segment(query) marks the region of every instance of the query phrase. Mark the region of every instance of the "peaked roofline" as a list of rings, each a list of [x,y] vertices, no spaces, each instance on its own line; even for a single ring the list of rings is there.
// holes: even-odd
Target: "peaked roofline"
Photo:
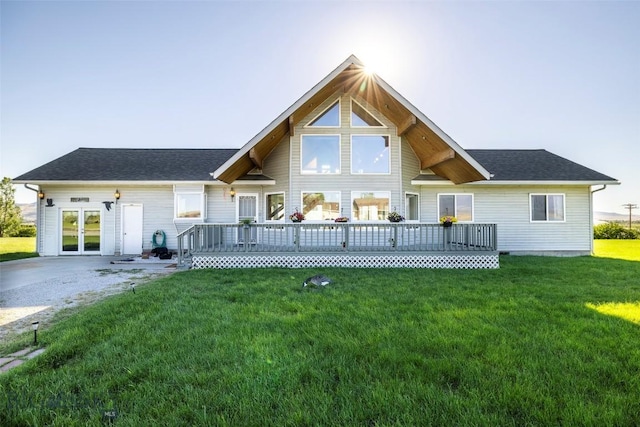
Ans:
[[[228,170],[233,166],[244,161],[254,147],[270,135],[273,140],[280,127],[279,136],[289,130],[282,129],[289,125],[289,120],[295,113],[342,73],[353,67],[364,70],[365,64],[352,54],[342,63],[308,91],[242,147],[229,159],[212,173],[213,178],[227,182],[234,181]],[[476,178],[490,179],[490,173],[449,136],[436,125],[425,115],[376,74],[372,73],[369,77],[390,96],[420,121],[474,170]],[[426,139],[423,134],[422,139]]]

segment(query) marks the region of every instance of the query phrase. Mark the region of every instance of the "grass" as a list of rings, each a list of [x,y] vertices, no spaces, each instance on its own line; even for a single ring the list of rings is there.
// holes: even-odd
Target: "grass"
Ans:
[[[636,261],[640,261],[640,240],[594,240],[594,248],[595,256],[608,258],[612,258]]]
[[[36,237],[2,237],[0,240],[0,262],[20,259],[33,257],[37,257],[39,255],[35,252],[36,242]]]
[[[640,421],[640,324],[600,309],[606,304],[631,303],[640,308],[640,263],[595,257],[566,258],[502,257],[500,270],[336,269],[299,270],[273,269],[181,272],[108,299],[39,332],[46,353],[0,376],[0,425],[101,425],[113,415],[118,426],[155,425],[228,425],[239,426],[360,425],[369,426],[408,425],[509,426],[532,425],[638,425]],[[301,290],[302,279],[321,271],[336,282],[319,291]],[[33,336],[27,333],[21,338],[26,344]]]

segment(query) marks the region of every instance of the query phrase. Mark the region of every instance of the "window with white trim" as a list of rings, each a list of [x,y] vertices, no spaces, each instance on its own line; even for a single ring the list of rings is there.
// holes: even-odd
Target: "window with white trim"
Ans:
[[[340,127],[340,101],[339,99],[336,101],[308,123],[305,127]]]
[[[474,198],[473,194],[463,193],[465,194],[438,194],[438,220],[444,216],[455,216],[459,222],[472,222],[474,217]]]
[[[193,192],[179,192],[175,194],[174,202],[175,210],[175,219],[204,219],[205,217],[206,195],[202,192],[197,193]]]
[[[370,112],[359,103],[352,99],[351,102],[351,127],[386,127]]]
[[[340,209],[340,191],[323,191],[321,192],[302,192],[302,199],[303,203],[302,212],[307,220],[315,221],[332,220],[341,216]]]
[[[419,221],[419,195],[416,193],[410,193],[406,192],[405,195],[405,219],[408,221]]]
[[[340,174],[340,135],[301,135],[301,174]]]
[[[352,213],[354,221],[386,221],[389,213],[390,199],[390,193],[385,191],[374,191],[370,192],[358,191],[354,191],[352,194]]]
[[[351,174],[386,174],[390,173],[389,136],[385,135],[351,135]]]
[[[266,221],[284,221],[285,216],[284,193],[271,193],[266,195]]]
[[[565,194],[530,194],[530,218],[531,222],[561,222],[565,221]]]

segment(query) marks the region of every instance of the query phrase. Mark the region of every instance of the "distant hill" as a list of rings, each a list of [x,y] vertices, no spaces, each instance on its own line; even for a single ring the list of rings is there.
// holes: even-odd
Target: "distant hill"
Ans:
[[[628,221],[629,217],[629,214],[621,214],[617,213],[607,212],[594,211],[594,222],[622,221]],[[640,221],[640,215],[632,215],[632,221]]]
[[[22,217],[24,223],[32,223],[32,224],[36,222],[36,203],[17,203],[16,205],[21,209]]]

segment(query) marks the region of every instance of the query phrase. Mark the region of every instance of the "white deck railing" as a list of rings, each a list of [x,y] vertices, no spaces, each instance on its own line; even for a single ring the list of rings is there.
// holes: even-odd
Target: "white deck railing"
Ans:
[[[386,253],[401,252],[449,252],[472,251],[496,251],[496,224],[455,224],[450,227],[444,227],[439,224],[413,223],[292,223],[276,224],[272,223],[234,224],[207,223],[194,225],[178,235],[178,255],[180,264],[184,263],[184,257],[194,254],[224,255],[229,254],[302,253],[343,253],[382,252]]]

